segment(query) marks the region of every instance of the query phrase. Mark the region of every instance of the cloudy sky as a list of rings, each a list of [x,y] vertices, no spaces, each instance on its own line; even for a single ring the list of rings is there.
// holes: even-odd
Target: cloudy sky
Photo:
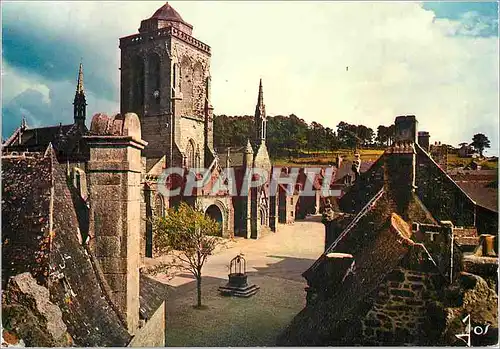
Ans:
[[[170,1],[171,5],[194,27],[193,35],[212,47],[212,102],[217,114],[239,115],[253,114],[259,78],[263,78],[266,109],[269,115],[294,113],[307,121],[316,121],[333,128],[341,121],[375,127],[381,124],[389,125],[397,115],[417,115],[420,129],[431,132],[431,139],[455,145],[462,141],[471,141],[473,133],[484,132],[492,142],[492,148],[498,148],[499,111],[498,106],[498,3],[396,2],[257,2],[216,1],[204,2]],[[113,113],[119,110],[119,57],[118,38],[136,33],[142,19],[150,17],[164,2],[91,2],[4,2],[2,6],[2,136],[6,137],[19,125],[24,114],[30,126],[50,125],[72,121],[72,106],[79,62],[83,59],[89,116],[99,112]],[[486,154],[498,154],[497,149],[492,149]]]

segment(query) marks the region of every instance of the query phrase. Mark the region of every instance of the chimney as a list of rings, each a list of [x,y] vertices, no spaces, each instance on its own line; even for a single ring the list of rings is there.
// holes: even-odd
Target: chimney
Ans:
[[[415,116],[411,115],[409,116],[400,116],[396,117],[395,122],[395,142],[402,141],[409,141],[415,143],[417,139],[417,121]]]
[[[123,116],[119,114],[114,117],[96,113],[91,124],[91,135],[84,137],[90,148],[90,159],[87,165],[89,196],[91,200],[90,211],[89,234],[91,238],[90,246],[99,263],[105,278],[112,292],[111,298],[125,319],[128,331],[133,335],[139,324],[139,277],[140,255],[140,219],[141,175],[142,169],[141,152],[148,143],[141,139],[140,121],[136,114],[128,113]]]
[[[425,131],[421,131],[419,132],[418,133],[418,143],[428,154],[430,150],[430,136],[429,132]]]
[[[416,154],[414,144],[416,137],[416,126],[417,122],[414,116],[400,116],[396,118],[395,124],[396,134],[395,141],[392,146],[387,149],[384,155],[385,160],[384,171],[384,188],[394,205],[394,212],[398,214],[404,219],[408,219],[408,210],[415,188],[415,174]]]

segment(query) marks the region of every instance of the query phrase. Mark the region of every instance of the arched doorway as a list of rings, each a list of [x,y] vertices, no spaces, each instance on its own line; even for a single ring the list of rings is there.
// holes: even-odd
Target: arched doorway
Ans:
[[[223,217],[222,213],[220,209],[217,205],[213,204],[206,209],[205,215],[212,218],[213,219],[218,223],[219,223],[219,236],[222,236],[223,230]]]
[[[263,226],[267,226],[267,213],[265,208],[263,207],[261,207],[260,210],[260,225]]]

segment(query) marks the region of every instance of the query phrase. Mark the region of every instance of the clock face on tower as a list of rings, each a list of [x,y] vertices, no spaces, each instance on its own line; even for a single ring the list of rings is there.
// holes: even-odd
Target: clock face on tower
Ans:
[[[160,95],[160,94],[159,90],[155,90],[153,93],[154,98],[158,99]]]

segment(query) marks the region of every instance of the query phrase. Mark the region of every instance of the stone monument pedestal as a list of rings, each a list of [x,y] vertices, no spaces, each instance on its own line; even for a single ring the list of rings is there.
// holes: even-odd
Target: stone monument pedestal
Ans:
[[[248,298],[252,296],[257,293],[260,287],[254,284],[249,285],[247,279],[247,275],[244,273],[230,273],[229,276],[229,282],[224,286],[219,287],[220,293],[225,296],[234,296],[239,297]]]

